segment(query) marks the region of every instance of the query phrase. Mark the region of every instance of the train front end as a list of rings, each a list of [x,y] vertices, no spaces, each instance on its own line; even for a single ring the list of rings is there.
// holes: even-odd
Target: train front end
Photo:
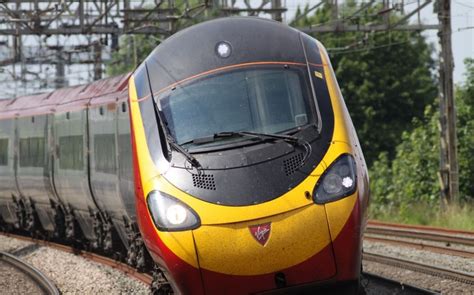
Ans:
[[[356,292],[360,273],[362,235],[368,197],[368,178],[362,152],[324,47],[316,40],[298,31],[276,22],[254,18],[228,18],[206,22],[179,32],[158,46],[132,76],[129,83],[137,211],[139,226],[147,248],[160,270],[158,286],[164,293],[170,285],[175,293],[190,294],[311,293],[317,290]]]

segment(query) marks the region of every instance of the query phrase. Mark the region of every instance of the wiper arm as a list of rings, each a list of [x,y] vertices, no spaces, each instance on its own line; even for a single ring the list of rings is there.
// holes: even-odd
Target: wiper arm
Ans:
[[[305,153],[301,161],[300,166],[303,166],[308,158],[312,152],[311,144],[304,140],[292,135],[280,134],[274,134],[264,133],[245,131],[238,131],[234,132],[222,132],[216,133],[210,136],[198,138],[182,144],[187,144],[191,143],[196,144],[202,144],[212,142],[219,138],[232,137],[240,136],[242,137],[244,136],[256,138],[262,140],[270,139],[271,140],[281,139],[295,146],[297,145],[301,146],[305,149]]]
[[[162,116],[157,103],[153,98],[153,104],[155,111],[155,115],[156,115],[159,122],[163,129],[163,133],[164,133],[167,141],[171,148],[185,156],[185,157],[192,166],[198,168],[198,169],[202,168],[202,167],[198,160],[193,156],[185,149],[178,144],[176,142],[173,137],[169,134],[169,131],[165,120]]]
[[[282,139],[290,143],[295,144],[300,140],[296,137],[291,135],[277,134],[260,133],[256,132],[244,131],[236,131],[234,132],[219,132],[209,136],[197,138],[183,144],[193,143],[194,144],[203,144],[207,143],[212,142],[219,138],[234,137],[238,136],[242,137],[246,136],[247,137],[251,137],[256,138],[261,140],[270,139],[274,140],[277,139]]]
[[[233,132],[219,132],[209,136],[197,138],[186,142],[181,144],[184,145],[193,143],[198,145],[213,142],[218,138],[233,137],[239,136],[242,137],[246,136],[255,138],[261,140],[271,139],[272,140],[281,139],[295,146],[297,145],[301,146],[305,149],[305,153],[301,161],[300,166],[304,166],[306,161],[312,153],[312,147],[310,143],[305,140],[292,135],[263,133],[246,131],[237,131]],[[182,147],[175,143],[178,146],[182,149]]]
[[[202,167],[198,160],[185,149],[177,143],[175,141],[171,136],[167,136],[167,140],[172,148],[178,152],[185,156],[185,157],[191,165],[199,169],[199,168],[203,168]]]
[[[266,139],[264,138],[273,139],[282,139],[288,142],[293,144],[297,144],[299,142],[299,138],[295,136],[291,135],[281,134],[260,133],[256,132],[245,131],[237,132],[237,133],[246,136],[253,136],[259,138]]]

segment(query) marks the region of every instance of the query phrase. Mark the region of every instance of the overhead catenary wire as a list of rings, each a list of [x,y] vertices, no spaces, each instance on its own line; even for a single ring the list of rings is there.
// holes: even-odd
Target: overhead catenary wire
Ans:
[[[405,7],[423,4],[429,0],[392,1],[376,0],[355,1],[356,7],[355,12],[347,11],[348,2],[340,0],[342,8],[338,10],[340,14],[337,23],[352,22],[358,22],[366,18],[376,18],[380,17],[377,8],[375,12],[368,13],[367,11],[377,5],[384,3],[401,4]],[[46,1],[39,4],[40,10],[45,11],[49,9],[56,9],[62,13],[61,17],[49,24],[54,28],[67,27],[79,23],[75,13],[78,3],[65,3],[58,6],[51,2]],[[372,44],[369,42],[364,42],[365,35],[356,39],[348,38],[348,45],[329,49],[331,54],[346,54],[368,50],[376,50],[387,47],[402,45],[404,41],[394,42],[390,42],[386,44]],[[91,48],[97,40],[107,40],[103,35],[94,35],[85,33],[84,35],[73,36],[69,37],[63,36],[58,36],[61,40],[60,44],[64,44],[76,38],[80,44],[80,39],[91,40],[88,44],[74,49],[74,52],[67,52],[67,48],[62,50],[61,54],[70,54],[79,56],[83,52],[90,55],[93,55]],[[41,54],[34,56],[36,62],[44,65],[56,63],[58,54],[53,52],[44,51],[48,54]],[[89,82],[94,77],[74,77],[81,74],[72,73],[68,70],[64,78],[58,76],[58,80],[65,80],[69,79],[80,80],[84,82]],[[100,16],[100,13],[95,13],[95,5],[90,5],[88,13],[88,18],[84,19],[85,24],[89,25]],[[119,12],[120,9],[125,9],[122,3],[118,4],[116,12],[110,13],[109,24],[116,22],[121,18],[123,12]],[[25,1],[19,5],[20,9],[34,8],[33,2]],[[335,20],[330,20],[312,25],[315,26],[321,26],[329,24],[335,24]],[[46,51],[47,44],[51,45],[51,38],[44,37],[44,48]],[[189,22],[193,21],[193,15],[189,18],[186,12],[180,15],[187,18],[185,21]],[[345,40],[344,34],[338,34],[341,43]],[[81,62],[82,58],[69,61],[74,64]],[[470,6],[457,0],[452,3]],[[469,30],[471,27],[459,28],[458,31]],[[287,8],[297,2],[285,3]],[[109,49],[111,46],[102,46],[100,50]],[[89,56],[92,64],[94,61],[93,56]],[[29,58],[22,58],[23,61],[28,62]],[[380,33],[386,33],[391,31],[390,29]],[[94,36],[98,39],[90,39],[90,36]],[[195,12],[203,13],[199,9]],[[26,83],[31,83],[31,81],[22,81]],[[464,17],[456,15],[455,17]],[[70,66],[66,66],[67,70]],[[267,0],[262,0],[263,3]]]
[[[472,5],[472,6],[461,2],[457,0],[454,0],[454,3],[458,5],[463,6],[467,8],[474,9],[474,5]]]

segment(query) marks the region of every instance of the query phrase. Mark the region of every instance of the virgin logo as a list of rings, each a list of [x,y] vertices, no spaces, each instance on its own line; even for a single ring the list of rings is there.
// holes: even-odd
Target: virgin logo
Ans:
[[[256,225],[252,226],[249,226],[249,229],[252,235],[256,240],[258,242],[263,246],[266,244],[269,238],[271,229],[271,223],[267,223],[265,224]]]

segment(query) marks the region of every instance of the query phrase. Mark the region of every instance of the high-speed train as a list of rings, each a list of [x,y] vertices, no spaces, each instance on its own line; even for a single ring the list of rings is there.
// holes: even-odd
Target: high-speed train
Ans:
[[[204,22],[179,32],[162,42],[133,73],[48,93],[0,101],[0,210],[2,227],[17,229],[48,238],[61,238],[83,248],[94,248],[104,252],[126,252],[125,260],[139,268],[155,266],[155,292],[165,294],[313,294],[318,291],[357,293],[361,271],[361,245],[369,197],[367,169],[360,145],[324,46],[312,37],[280,23],[259,18],[233,17]]]

